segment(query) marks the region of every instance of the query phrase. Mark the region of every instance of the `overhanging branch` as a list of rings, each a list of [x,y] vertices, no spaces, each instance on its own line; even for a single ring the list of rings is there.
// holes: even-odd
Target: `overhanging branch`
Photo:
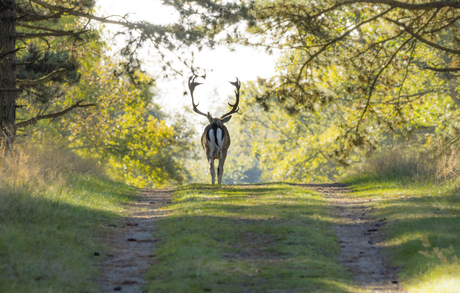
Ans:
[[[32,29],[37,30],[42,30],[57,33],[76,33],[72,30],[69,31],[63,30],[52,29],[44,26],[36,25],[31,25],[23,23],[17,23],[16,26]]]
[[[56,14],[49,15],[31,14],[24,14],[17,18],[17,20],[22,20],[31,22],[44,21],[48,20],[57,19],[63,16],[63,13],[54,13]]]
[[[13,54],[24,48],[25,47],[21,47],[16,49],[15,49],[8,52],[4,53],[0,55],[0,60],[4,58],[10,54]]]
[[[423,97],[428,94],[437,92],[437,90],[427,90],[429,91],[424,91],[422,92],[409,95],[402,95],[387,101],[382,102],[378,102],[374,101],[370,103],[374,104],[384,104],[393,105],[402,104],[411,103]],[[405,101],[399,101],[401,97],[402,98],[408,99]],[[412,98],[414,99],[409,99]]]
[[[423,69],[432,70],[432,71],[441,72],[455,72],[460,71],[460,68],[440,68],[430,67],[426,66],[428,67],[423,67]]]
[[[19,39],[29,39],[33,38],[50,37],[72,36],[77,36],[84,33],[88,32],[88,30],[84,30],[84,31],[75,32],[71,31],[64,31],[56,32],[44,33],[26,34],[28,33],[21,34],[17,34],[17,36],[15,36]]]
[[[366,104],[364,109],[356,125],[356,134],[358,134],[358,130],[362,121],[363,121],[364,116],[369,108],[371,107],[371,98],[376,85],[377,81],[384,70],[386,70],[389,65],[396,56],[401,49],[415,37],[413,34],[412,37],[405,41],[391,56],[388,61],[379,71],[375,77],[370,87],[369,86],[369,91]],[[427,22],[415,33],[414,34],[418,35],[418,33],[422,31],[432,20],[437,14],[440,10],[438,8],[431,16]],[[393,21],[389,19],[385,17],[386,20]]]
[[[324,14],[334,10],[343,6],[351,5],[356,4],[381,4],[390,6],[392,8],[400,8],[414,11],[419,10],[427,10],[444,8],[445,7],[460,8],[460,1],[450,0],[446,0],[415,4],[411,3],[397,1],[391,0],[349,0],[345,1],[342,1],[320,11],[311,17],[316,18]]]
[[[321,47],[318,51],[311,55],[309,59],[303,64],[299,70],[299,73],[296,79],[296,84],[299,84],[299,82],[301,78],[302,73],[305,68],[310,62],[312,60],[322,53],[323,52],[332,45],[338,42],[339,42],[348,36],[354,31],[362,26],[379,18],[390,12],[393,8],[391,8],[386,10],[381,13],[374,16],[357,24],[347,31],[338,37],[330,41]]]
[[[136,26],[129,23],[129,22],[125,21],[121,21],[111,20],[105,17],[99,17],[70,8],[64,8],[52,5],[43,1],[39,0],[30,0],[33,2],[51,11],[57,11],[60,16],[65,13],[76,16],[84,17],[90,19],[99,21],[104,23],[108,23],[121,25],[130,28],[135,28]]]
[[[460,50],[456,50],[442,46],[433,42],[427,40],[423,38],[417,33],[413,32],[411,28],[410,28],[404,23],[399,22],[388,18],[384,18],[388,21],[398,25],[404,28],[406,32],[407,32],[415,38],[421,42],[434,48],[447,52],[458,55],[460,55]],[[460,3],[460,1],[457,2]]]
[[[12,89],[6,88],[0,88],[0,92],[21,92],[22,90],[23,89],[18,89],[10,88]]]
[[[81,100],[77,102],[77,103],[62,111],[55,113],[43,115],[39,115],[37,116],[22,122],[17,123],[15,126],[17,128],[22,128],[27,126],[36,124],[38,120],[56,118],[62,116],[66,114],[73,109],[78,108],[83,108],[95,106],[97,105],[93,103],[89,104],[84,104],[82,105],[83,100]]]
[[[63,68],[62,68],[49,73],[49,74],[38,79],[32,80],[18,80],[16,84],[18,85],[16,86],[34,86],[50,80],[55,77],[56,77],[62,74],[67,70]]]

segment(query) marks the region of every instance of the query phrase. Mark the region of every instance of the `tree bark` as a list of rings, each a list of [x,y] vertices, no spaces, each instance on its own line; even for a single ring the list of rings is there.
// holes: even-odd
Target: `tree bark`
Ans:
[[[16,34],[15,25],[16,11],[15,0],[2,0],[6,7],[7,8],[0,13],[0,55],[6,56],[0,60],[0,87],[7,90],[5,91],[0,91],[0,127],[1,131],[0,138],[4,146],[11,145],[14,141],[16,130],[15,124],[16,116],[16,102],[18,95],[18,91],[16,91],[16,72],[15,68],[16,60],[16,52],[14,52],[16,43]]]

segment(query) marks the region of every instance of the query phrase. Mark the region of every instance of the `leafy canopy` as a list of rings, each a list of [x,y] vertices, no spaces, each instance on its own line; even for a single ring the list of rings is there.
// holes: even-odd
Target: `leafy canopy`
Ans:
[[[340,143],[334,153],[341,163],[348,164],[353,149],[359,148],[371,153],[377,146],[380,134],[389,133],[404,136],[417,129],[434,127],[438,132],[447,127],[451,129],[450,133],[456,135],[452,128],[455,123],[447,123],[447,115],[452,117],[460,103],[458,97],[459,48],[458,30],[460,26],[460,2],[444,0],[434,2],[420,1],[403,2],[390,0],[354,0],[344,1],[324,0],[311,2],[294,0],[272,1],[257,0],[248,2],[196,1],[165,1],[182,13],[181,25],[202,29],[208,32],[207,38],[223,43],[248,45],[278,52],[282,55],[276,76],[260,84],[262,90],[257,99],[265,109],[275,105],[282,105],[289,114],[318,111],[333,106],[343,109],[338,113],[344,113],[344,119],[335,121],[340,127],[337,138]],[[433,114],[428,111],[429,107],[434,107]]]

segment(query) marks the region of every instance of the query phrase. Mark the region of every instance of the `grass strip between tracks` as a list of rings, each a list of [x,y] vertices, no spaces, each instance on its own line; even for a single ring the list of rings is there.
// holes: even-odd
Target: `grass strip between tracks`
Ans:
[[[158,242],[154,264],[147,275],[149,292],[303,292],[307,291],[330,292],[358,292],[351,284],[351,277],[337,261],[339,249],[333,230],[335,221],[332,209],[321,195],[301,188],[282,184],[270,185],[238,185],[218,187],[207,185],[192,185],[176,190],[173,195],[173,203],[166,208],[171,209],[171,215],[158,222],[156,235]]]

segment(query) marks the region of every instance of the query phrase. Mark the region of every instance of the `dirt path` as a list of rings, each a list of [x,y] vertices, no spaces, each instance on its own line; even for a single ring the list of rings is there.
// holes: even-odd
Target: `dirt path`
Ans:
[[[400,286],[396,275],[398,270],[389,266],[385,261],[385,256],[382,250],[381,242],[384,236],[379,230],[380,227],[386,224],[386,219],[373,219],[369,214],[372,210],[371,201],[362,199],[355,199],[348,196],[350,191],[346,185],[342,184],[299,184],[299,186],[322,193],[328,200],[330,205],[335,206],[337,215],[340,220],[340,224],[335,227],[335,232],[339,239],[339,244],[341,248],[341,254],[338,260],[347,266],[354,279],[354,281],[365,289],[372,292],[381,293],[405,292]]]
[[[168,204],[170,200],[170,191],[166,190],[143,190],[141,194],[142,198],[129,206],[130,212],[129,217],[125,218],[124,221],[112,226],[114,232],[103,239],[111,250],[103,253],[108,257],[103,262],[101,267],[102,275],[100,292],[128,292],[135,293],[142,292],[142,288],[145,283],[143,277],[148,269],[152,259],[152,254],[157,240],[152,236],[155,230],[155,223],[158,218],[163,217],[167,215],[167,211],[160,209]]]
[[[400,286],[396,276],[397,270],[388,266],[385,261],[385,256],[381,250],[380,243],[384,236],[379,232],[379,228],[387,223],[384,219],[374,219],[369,216],[372,207],[369,200],[355,199],[348,196],[350,191],[346,185],[340,184],[299,184],[298,186],[324,194],[330,205],[335,207],[337,217],[341,221],[335,228],[335,232],[338,237],[341,250],[339,261],[347,266],[356,283],[371,292],[381,293],[392,292],[405,292]],[[167,211],[160,209],[170,203],[170,191],[164,190],[143,190],[141,199],[130,206],[130,216],[113,228],[113,233],[104,239],[111,250],[104,253],[108,256],[102,265],[101,292],[141,292],[144,281],[143,277],[151,263],[155,243],[158,239],[153,238],[156,220],[167,215]]]

